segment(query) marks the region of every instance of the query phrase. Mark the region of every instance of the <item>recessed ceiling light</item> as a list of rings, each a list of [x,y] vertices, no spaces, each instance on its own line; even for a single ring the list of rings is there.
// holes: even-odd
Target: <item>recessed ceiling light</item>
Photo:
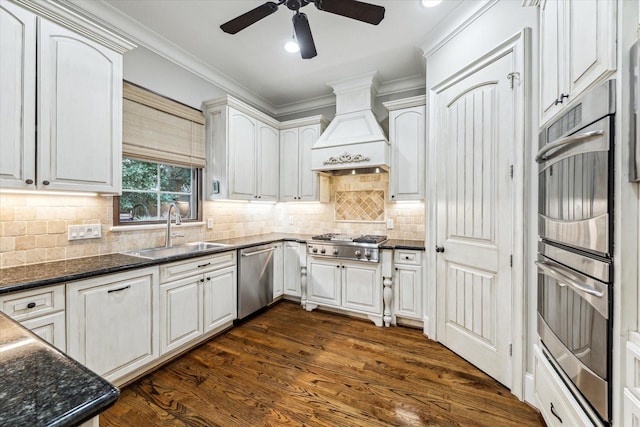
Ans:
[[[422,6],[427,7],[432,7],[436,6],[441,3],[441,0],[421,0],[421,2]]]
[[[284,48],[287,52],[292,53],[296,53],[300,51],[299,45],[298,44],[294,37],[292,37],[292,39],[286,42],[284,46]]]

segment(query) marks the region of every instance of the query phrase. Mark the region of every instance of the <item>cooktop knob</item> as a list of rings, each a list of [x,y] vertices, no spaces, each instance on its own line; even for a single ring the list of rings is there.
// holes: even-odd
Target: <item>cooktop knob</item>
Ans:
[[[336,255],[340,254],[339,253],[339,250],[336,248],[333,249],[333,254]]]
[[[368,251],[365,251],[365,254],[364,254],[367,259],[370,259],[371,258],[371,254],[370,251],[366,250]]]
[[[354,254],[355,254],[356,257],[360,257],[361,256],[361,252],[360,250],[356,250]]]
[[[313,247],[312,250],[313,253],[317,253],[318,251],[319,250],[315,247]]]
[[[326,252],[326,249],[324,248],[322,248],[320,252],[323,254],[327,253]]]

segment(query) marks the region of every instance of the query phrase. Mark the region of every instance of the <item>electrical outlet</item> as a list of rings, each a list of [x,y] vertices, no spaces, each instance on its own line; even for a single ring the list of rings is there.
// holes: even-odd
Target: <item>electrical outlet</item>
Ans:
[[[386,225],[387,229],[393,229],[394,227],[394,223],[393,219],[387,219],[386,221]]]
[[[213,227],[213,218],[207,218],[207,227],[208,229],[212,229]]]
[[[294,223],[294,218],[293,216],[289,216],[288,219],[288,223],[289,225],[293,225]]]
[[[72,225],[68,226],[68,240],[75,240],[86,239],[101,238],[101,224],[85,224],[81,225]]]

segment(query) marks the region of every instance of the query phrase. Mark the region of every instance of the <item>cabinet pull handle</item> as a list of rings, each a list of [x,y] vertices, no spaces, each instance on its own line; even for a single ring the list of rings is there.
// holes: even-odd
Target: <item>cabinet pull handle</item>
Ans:
[[[395,271],[398,271],[398,267],[395,267]]]
[[[405,259],[408,260],[411,258],[409,256],[405,256]]]
[[[34,308],[36,305],[36,303],[35,302],[31,302],[27,304],[27,308],[30,309]]]
[[[34,183],[33,179],[26,179],[25,183],[29,185],[30,185]]]
[[[210,281],[211,279],[211,277],[207,277],[207,281]]]
[[[557,413],[553,404],[553,402],[551,402],[550,405],[550,410],[553,416],[554,415],[560,422],[561,423],[563,423],[562,419]]]
[[[199,280],[201,281],[199,282],[204,282],[204,278],[203,278]]]
[[[110,293],[117,292],[125,290],[130,288],[131,286],[132,285],[128,285],[126,286],[114,289],[111,289],[106,292]]]
[[[47,180],[45,180],[41,183],[46,186],[50,184],[51,183]]]
[[[211,264],[211,262],[209,262],[204,264],[198,265],[197,264],[197,268],[200,268],[205,267]]]

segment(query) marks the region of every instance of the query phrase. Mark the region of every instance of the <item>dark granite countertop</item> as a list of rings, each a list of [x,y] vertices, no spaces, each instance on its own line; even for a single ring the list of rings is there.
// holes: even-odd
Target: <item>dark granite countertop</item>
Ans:
[[[230,246],[203,251],[196,254],[182,254],[159,259],[147,259],[135,256],[117,253],[81,258],[5,268],[0,269],[0,294],[19,291],[29,289],[123,271],[201,256],[249,247],[267,243],[282,241],[295,241],[304,243],[311,238],[313,234],[301,234],[272,233],[266,234],[219,240],[215,243],[222,243]],[[380,246],[384,249],[401,249],[424,250],[424,242],[415,240],[399,240],[391,239]]]
[[[418,250],[425,251],[425,244],[423,240],[409,240],[393,239],[389,239],[379,247],[382,249],[397,249]]]
[[[117,401],[119,394],[118,389],[96,374],[42,340],[34,334],[0,312],[0,426],[61,426],[76,425],[94,417]]]

